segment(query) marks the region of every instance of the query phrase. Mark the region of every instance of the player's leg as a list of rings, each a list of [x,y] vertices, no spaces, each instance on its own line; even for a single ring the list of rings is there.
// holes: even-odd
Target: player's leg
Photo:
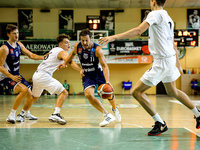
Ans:
[[[121,122],[121,115],[117,107],[116,108],[115,95],[114,94],[109,97],[108,98],[109,103],[111,104],[113,113],[115,116],[117,122]],[[106,82],[105,78],[103,74],[104,73],[99,73],[98,75],[98,79],[97,82],[99,87],[101,84],[105,84]]]
[[[121,122],[121,115],[117,107],[116,108],[115,95],[114,94],[108,98],[109,103],[111,104],[113,113],[115,116],[117,122]]]
[[[168,130],[168,129],[165,122],[164,122],[156,111],[153,105],[150,100],[146,95],[144,92],[152,86],[149,86],[145,84],[140,80],[139,80],[133,88],[132,90],[132,94],[134,98],[138,101],[147,112],[151,115],[155,122],[154,128],[147,134],[150,136],[157,136],[164,132]],[[144,81],[147,82],[149,81]]]
[[[37,120],[38,118],[34,116],[30,113],[30,108],[32,105],[37,99],[35,98],[33,98],[32,94],[30,88],[31,90],[31,87],[26,80],[22,77],[21,83],[27,87],[28,89],[28,91],[26,97],[25,103],[22,110],[20,114],[17,115],[17,117],[16,121],[20,122],[24,122],[26,117],[27,119],[31,120]]]
[[[28,92],[28,88],[24,85],[21,83],[17,83],[19,84],[16,84],[13,90],[15,91],[13,92],[19,93],[16,97],[11,111],[7,119],[7,121],[11,123],[15,123],[15,114],[17,109],[23,100],[26,96]]]
[[[104,119],[105,117],[104,121],[99,124],[102,128],[103,127],[107,125],[115,120],[115,117],[111,114],[106,111],[102,104],[94,95],[94,90],[95,90],[94,86],[92,86],[85,89],[85,96],[93,107],[94,107],[99,111],[102,113],[103,113]]]
[[[65,125],[67,123],[60,114],[61,107],[62,107],[68,95],[68,92],[67,91],[59,81],[53,78],[51,78],[51,79],[48,83],[44,84],[44,88],[52,94],[54,93],[58,95],[59,95],[56,102],[56,106],[53,114],[49,117],[49,121],[59,123],[57,124]]]
[[[175,80],[174,82],[166,83],[164,83],[165,88],[168,95],[177,99],[178,100],[188,108],[192,111],[195,116],[197,124],[196,123],[196,128],[199,129],[200,127],[200,112],[197,107],[193,104],[189,97],[182,91],[176,88],[176,85]]]
[[[85,92],[85,96],[93,107],[94,107],[99,111],[104,114],[107,114],[108,113],[104,108],[102,104],[94,95],[94,90],[95,90],[94,86],[90,86],[92,87],[87,87],[89,88],[85,89],[84,94]]]

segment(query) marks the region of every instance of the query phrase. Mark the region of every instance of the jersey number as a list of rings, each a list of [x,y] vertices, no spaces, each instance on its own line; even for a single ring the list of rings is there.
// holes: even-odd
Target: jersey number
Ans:
[[[44,60],[48,59],[49,56],[52,52],[48,53],[47,53],[44,59]]]
[[[168,23],[171,31],[172,27],[172,23],[170,22],[169,22]]]

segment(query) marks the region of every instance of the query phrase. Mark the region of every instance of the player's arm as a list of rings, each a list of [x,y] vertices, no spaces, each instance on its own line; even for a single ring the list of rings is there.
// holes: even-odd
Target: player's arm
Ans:
[[[174,42],[174,49],[176,53],[176,65],[179,70],[181,74],[183,74],[183,70],[180,64],[178,53],[178,49],[176,45],[175,44]]]
[[[149,27],[150,26],[148,22],[144,21],[137,27],[122,33],[111,36],[101,38],[100,40],[99,38],[99,42],[100,44],[104,44],[104,45],[108,43],[109,42],[110,42],[121,39],[133,38],[133,37],[141,35],[142,33],[146,31]]]
[[[43,60],[45,56],[43,56],[43,57],[35,54],[31,52],[27,49],[26,50],[25,46],[20,42],[17,43],[20,45],[23,55],[24,54],[30,58],[30,59],[39,60]]]
[[[76,50],[77,52],[77,47],[78,43],[77,42],[74,46],[74,48],[71,52],[67,57],[65,61],[63,58],[64,62],[64,63],[59,65],[58,68],[63,68],[68,64],[70,64],[76,55],[77,54]]]
[[[104,78],[105,76],[106,83],[109,83],[110,85],[109,78],[109,74],[110,76],[109,72],[109,68],[106,62],[106,60],[102,50],[101,47],[98,46],[95,52],[95,54],[98,58],[103,70]]]
[[[9,71],[5,68],[4,68],[3,64],[4,66],[6,59],[9,52],[8,47],[4,45],[0,48],[0,72],[1,72],[6,76],[17,82],[20,82],[21,81],[21,77],[16,75],[15,76],[8,72]]]

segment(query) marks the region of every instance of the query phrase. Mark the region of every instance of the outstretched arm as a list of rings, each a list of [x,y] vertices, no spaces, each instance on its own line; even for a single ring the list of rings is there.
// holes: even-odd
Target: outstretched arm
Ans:
[[[35,54],[31,52],[27,49],[26,50],[25,46],[20,42],[17,43],[20,45],[22,52],[22,53],[29,57],[30,59],[39,60],[43,60],[46,55],[43,56],[43,57]]]
[[[137,27],[132,29],[120,34],[118,34],[111,36],[106,37],[99,39],[99,43],[102,44],[106,45],[108,42],[112,42],[116,40],[122,39],[133,38],[133,37],[141,35],[142,33],[146,31],[149,27],[150,26],[148,22],[144,21]]]

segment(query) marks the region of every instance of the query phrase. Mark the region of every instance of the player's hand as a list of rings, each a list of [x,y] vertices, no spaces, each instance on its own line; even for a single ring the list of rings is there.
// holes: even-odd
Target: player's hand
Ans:
[[[112,85],[108,80],[106,83],[107,84],[108,84],[114,89]]]
[[[22,77],[17,75],[14,75],[11,79],[16,82],[20,82],[22,79]]]
[[[63,64],[59,64],[57,67],[57,71],[58,70],[62,68],[66,68],[68,66],[64,63],[61,63]]]
[[[82,77],[86,76],[84,74],[84,69],[81,69],[80,73]]]
[[[100,45],[102,45],[103,43],[104,47],[107,43],[115,41],[115,39],[111,36],[107,36],[109,37],[105,37],[101,38],[98,40]]]

